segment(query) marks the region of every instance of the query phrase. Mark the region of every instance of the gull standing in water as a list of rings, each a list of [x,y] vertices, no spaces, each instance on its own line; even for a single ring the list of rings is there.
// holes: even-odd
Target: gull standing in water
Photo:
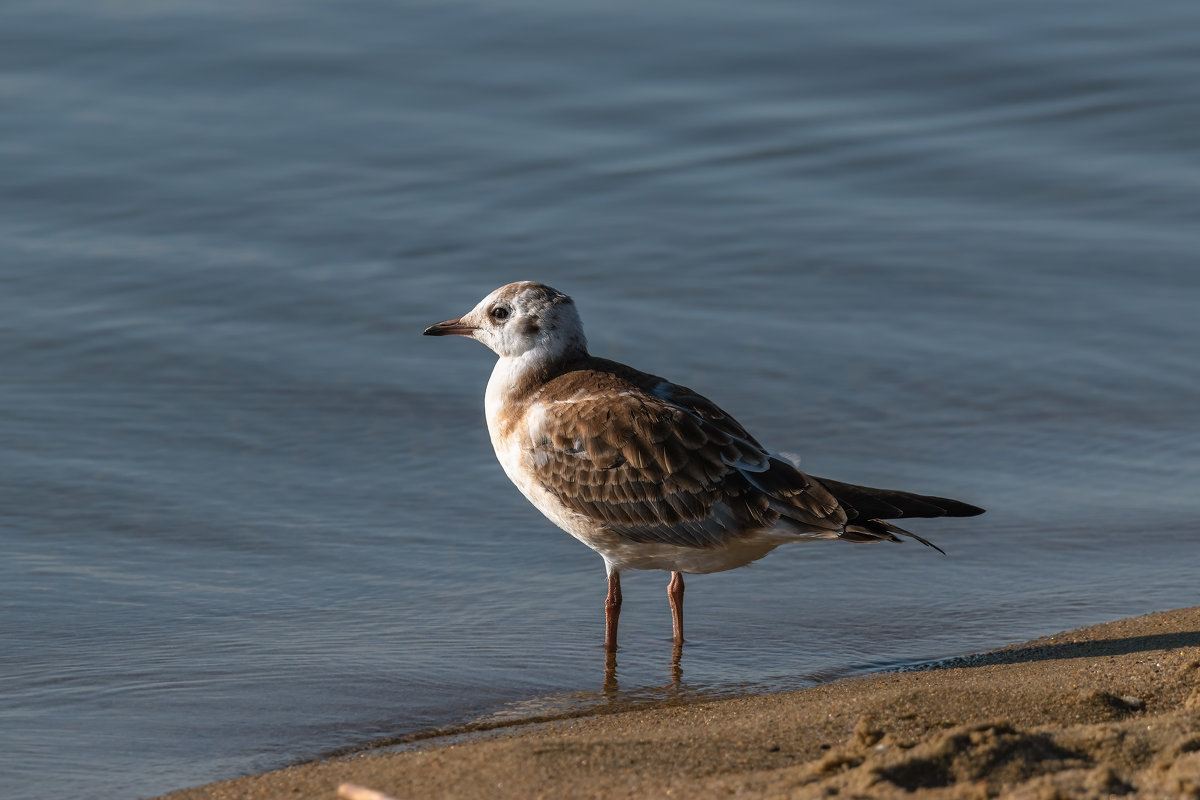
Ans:
[[[853,485],[805,474],[788,461],[769,452],[734,419],[697,392],[622,364],[590,355],[573,299],[539,282],[517,282],[496,289],[465,315],[427,327],[424,335],[464,335],[480,342],[499,355],[485,393],[486,418],[492,444],[504,471],[525,497],[551,521],[601,555],[608,571],[605,648],[615,652],[621,599],[620,574],[628,569],[660,569],[672,573],[668,588],[675,644],[683,643],[683,573],[709,573],[745,566],[785,543],[833,538],[853,542],[901,541],[903,535],[942,551],[928,541],[886,520],[913,517],[975,516],[984,510],[956,500]]]

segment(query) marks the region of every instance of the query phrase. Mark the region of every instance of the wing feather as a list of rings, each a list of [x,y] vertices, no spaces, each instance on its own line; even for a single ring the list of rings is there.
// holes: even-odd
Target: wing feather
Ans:
[[[699,394],[649,376],[638,384],[607,372],[592,372],[585,383],[598,387],[592,395],[580,394],[581,376],[574,376],[569,386],[557,387],[552,379],[534,400],[538,405],[538,425],[532,429],[526,459],[538,478],[568,508],[632,541],[665,543],[689,547],[717,546],[732,537],[772,527],[781,520],[794,530],[832,536],[841,530],[846,518],[830,492],[788,463],[772,458],[735,420]]]
[[[959,501],[940,497],[920,495],[903,491],[874,488],[849,484],[824,478],[816,478],[847,510],[850,519],[875,519],[884,520],[911,517],[973,516],[984,513],[984,509]]]

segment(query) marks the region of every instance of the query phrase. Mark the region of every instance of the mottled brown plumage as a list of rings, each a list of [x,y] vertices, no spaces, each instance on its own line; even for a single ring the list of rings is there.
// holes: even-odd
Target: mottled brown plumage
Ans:
[[[727,539],[772,526],[782,518],[836,532],[845,520],[834,497],[786,462],[771,458],[760,444],[731,417],[699,395],[664,380],[603,359],[589,358],[568,365],[528,395],[527,402],[539,405],[538,421],[530,425],[529,450],[535,478],[572,510],[634,542],[659,542],[688,547],[720,547]]]

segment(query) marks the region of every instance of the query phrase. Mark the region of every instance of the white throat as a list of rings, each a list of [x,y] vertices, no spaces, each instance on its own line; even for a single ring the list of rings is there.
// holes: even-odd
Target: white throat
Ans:
[[[485,394],[485,410],[488,427],[494,443],[498,434],[500,419],[506,408],[511,409],[511,401],[519,386],[523,385],[530,374],[544,367],[552,360],[544,350],[532,349],[518,356],[502,356],[498,358],[488,382]]]

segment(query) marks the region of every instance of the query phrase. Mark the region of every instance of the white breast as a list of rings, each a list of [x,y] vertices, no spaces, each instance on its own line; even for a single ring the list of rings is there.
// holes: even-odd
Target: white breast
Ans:
[[[485,395],[485,411],[490,438],[496,455],[505,473],[526,498],[553,523],[595,549],[594,536],[590,535],[590,521],[568,508],[538,482],[528,461],[532,456],[534,439],[541,439],[540,422],[544,415],[536,401],[518,412],[507,400],[515,380],[528,365],[518,358],[501,358],[497,362],[488,383]],[[520,419],[510,419],[514,413],[521,413]]]

